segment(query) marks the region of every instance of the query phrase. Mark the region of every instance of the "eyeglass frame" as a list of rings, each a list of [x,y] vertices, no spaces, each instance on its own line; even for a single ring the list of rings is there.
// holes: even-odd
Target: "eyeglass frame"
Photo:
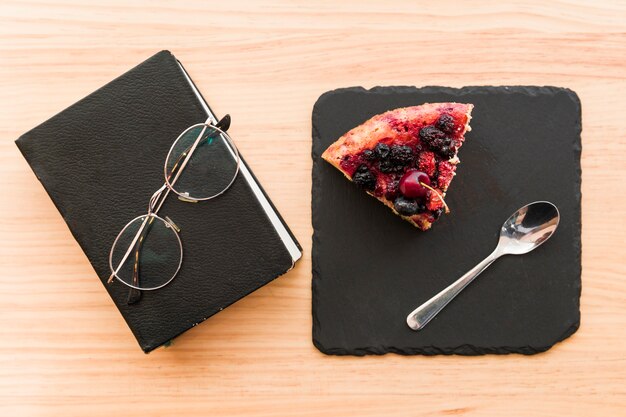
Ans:
[[[171,283],[177,275],[182,265],[183,255],[182,241],[179,235],[180,228],[168,217],[163,218],[157,215],[172,190],[182,202],[195,203],[210,200],[224,194],[232,185],[239,175],[241,161],[237,147],[231,137],[226,132],[230,126],[230,117],[227,113],[221,120],[213,125],[211,116],[203,123],[194,124],[183,130],[172,144],[165,159],[164,170],[165,183],[151,196],[148,206],[148,212],[131,220],[121,229],[113,243],[109,255],[109,266],[112,272],[107,281],[108,285],[116,280],[130,288],[128,304],[132,304],[138,301],[141,291],[151,291],[160,289]],[[128,283],[117,275],[119,271],[126,262],[130,254],[137,245],[139,238],[146,226],[147,220],[152,217],[162,221],[167,227],[172,229],[178,241],[180,250],[180,259],[176,270],[171,277],[164,283],[155,287],[143,288]],[[205,134],[206,128],[210,126],[218,135],[226,140],[226,144],[236,161],[236,168],[231,180],[220,192],[205,198],[195,198],[186,193],[182,193],[175,189],[174,186],[196,149]],[[168,175],[168,169],[167,164],[176,144],[190,130],[199,126],[204,126],[192,145],[181,153],[181,157],[187,153],[172,182],[168,178],[173,172]],[[121,260],[117,268],[113,268],[113,250],[126,229],[133,223],[142,217],[146,217],[143,222]]]

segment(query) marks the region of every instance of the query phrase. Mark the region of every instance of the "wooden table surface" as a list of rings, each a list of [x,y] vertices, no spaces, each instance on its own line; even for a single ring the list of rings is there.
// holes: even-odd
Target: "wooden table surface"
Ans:
[[[0,6],[0,402],[0,416],[283,416],[414,416],[418,415],[527,416],[626,416],[626,280],[624,275],[626,146],[624,111],[626,107],[626,2],[588,0],[518,1],[514,6],[500,1],[433,1],[420,6],[401,1],[287,1],[283,3],[244,1],[126,1],[34,0],[22,2],[3,0]],[[324,90],[356,85],[553,85],[569,87],[579,94],[583,107],[583,260],[582,325],[577,334],[543,354],[533,356],[433,357],[327,357],[311,345],[311,302],[310,139],[312,105]],[[178,338],[172,347],[144,355],[52,203],[12,141],[20,135],[161,49],[170,49],[183,63],[217,112],[233,114],[232,136],[304,248],[304,256],[294,270]]]

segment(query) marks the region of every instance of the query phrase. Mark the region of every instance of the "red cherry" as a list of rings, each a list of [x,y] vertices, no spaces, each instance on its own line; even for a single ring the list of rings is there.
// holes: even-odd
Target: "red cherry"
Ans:
[[[412,198],[425,198],[429,190],[420,184],[420,182],[430,186],[430,180],[428,175],[423,172],[415,170],[408,170],[399,181],[399,190],[405,197]]]

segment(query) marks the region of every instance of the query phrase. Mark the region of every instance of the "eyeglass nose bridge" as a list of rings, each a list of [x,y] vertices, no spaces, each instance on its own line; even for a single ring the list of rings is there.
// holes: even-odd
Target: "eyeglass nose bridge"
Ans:
[[[154,213],[156,209],[159,204],[159,202],[163,193],[166,189],[166,184],[163,184],[151,197],[148,206],[148,214],[150,214]]]

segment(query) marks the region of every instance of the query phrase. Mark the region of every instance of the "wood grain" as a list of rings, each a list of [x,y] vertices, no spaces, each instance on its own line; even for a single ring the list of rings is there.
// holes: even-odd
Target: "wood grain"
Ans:
[[[626,2],[620,1],[566,0],[505,2],[453,1],[422,2],[290,1],[278,3],[233,0],[222,2],[32,0],[21,2],[3,0],[0,6],[0,296],[0,416],[158,416],[175,415],[315,416],[446,415],[515,416],[626,416],[626,280],[624,275],[626,146],[623,111],[626,107]],[[434,85],[528,84],[566,86],[578,92],[583,104],[583,265],[582,327],[574,336],[544,354],[534,356],[438,357],[385,357],[343,358],[323,356],[311,344],[310,287],[311,274],[310,169],[311,106],[325,90],[354,85]],[[296,269],[180,337],[173,346],[144,356],[55,208],[12,142],[21,134],[161,49],[170,49],[180,58],[216,111],[233,115],[232,134],[250,165],[305,248],[305,256]]]

